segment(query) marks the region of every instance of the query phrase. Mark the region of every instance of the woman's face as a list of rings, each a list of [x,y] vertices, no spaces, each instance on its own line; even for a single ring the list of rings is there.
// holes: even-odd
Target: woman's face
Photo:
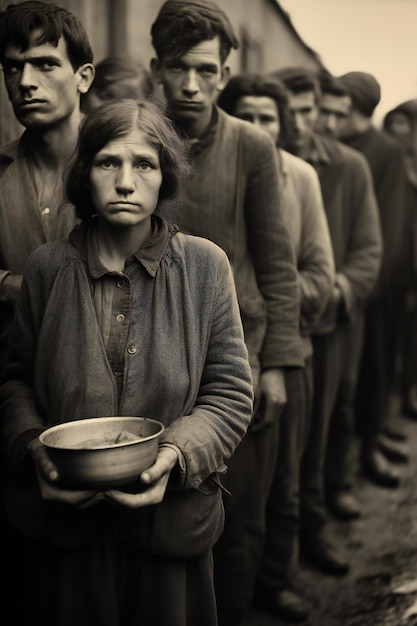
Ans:
[[[280,126],[279,116],[276,103],[270,96],[241,96],[238,100],[235,106],[234,115],[255,125],[268,133],[276,144],[279,138]]]
[[[401,112],[396,112],[391,115],[389,122],[389,132],[400,140],[406,138],[411,134],[412,126],[410,120],[407,115]]]
[[[101,219],[115,226],[135,226],[142,223],[148,223],[151,215],[156,208],[163,176],[161,169],[158,149],[150,144],[146,136],[139,129],[134,129],[126,135],[113,140],[106,144],[96,155],[93,161],[90,174],[91,196],[95,211]]]

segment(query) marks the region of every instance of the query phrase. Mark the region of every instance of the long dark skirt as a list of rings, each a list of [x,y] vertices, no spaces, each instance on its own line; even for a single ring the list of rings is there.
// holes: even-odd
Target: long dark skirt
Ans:
[[[144,555],[133,546],[120,540],[111,531],[102,529],[97,532],[93,540],[82,546],[69,548],[56,547],[25,539],[25,561],[22,565],[21,590],[21,601],[18,606],[10,607],[13,623],[52,626],[217,626],[216,607],[213,583],[213,565],[211,551],[197,558],[185,560],[176,560]]]

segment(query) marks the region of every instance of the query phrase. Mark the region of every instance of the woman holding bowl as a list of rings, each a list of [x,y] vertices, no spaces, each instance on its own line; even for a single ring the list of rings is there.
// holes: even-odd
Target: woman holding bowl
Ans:
[[[25,542],[27,559],[21,566],[28,584],[23,592],[31,623],[55,626],[123,626],[213,626],[217,623],[211,549],[222,531],[224,516],[219,476],[245,433],[252,415],[252,382],[229,261],[221,249],[205,239],[186,235],[160,216],[177,195],[187,170],[182,144],[168,119],[153,102],[109,101],[90,112],[81,128],[77,154],[68,176],[67,193],[81,221],[67,240],[46,244],[33,253],[28,262],[10,340],[10,356],[0,387],[2,434],[11,476],[6,494],[6,510]],[[116,415],[152,417],[165,425],[154,464],[140,475],[141,489],[74,490],[60,487],[59,472],[37,437],[52,425],[78,419]]]

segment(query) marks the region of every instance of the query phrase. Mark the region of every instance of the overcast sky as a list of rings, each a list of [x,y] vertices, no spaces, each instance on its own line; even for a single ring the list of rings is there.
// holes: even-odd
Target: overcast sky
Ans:
[[[386,112],[404,100],[417,98],[417,0],[279,0],[281,7],[288,12],[296,29],[305,42],[320,55],[325,66],[334,74],[339,75],[349,71],[365,71],[373,74],[381,84],[382,98],[375,112],[375,122],[379,124]]]

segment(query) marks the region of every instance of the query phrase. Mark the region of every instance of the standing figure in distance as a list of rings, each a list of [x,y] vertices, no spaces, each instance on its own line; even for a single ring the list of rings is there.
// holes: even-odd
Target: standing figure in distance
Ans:
[[[370,170],[363,156],[335,140],[320,134],[316,130],[321,94],[319,80],[316,74],[305,68],[288,67],[273,74],[283,81],[289,93],[289,108],[292,118],[285,144],[288,150],[313,165],[318,174],[334,253],[336,274],[333,293],[325,312],[312,330],[313,350],[314,396],[311,432],[302,461],[301,484],[300,548],[304,556],[320,569],[328,573],[339,575],[348,572],[349,560],[328,534],[324,467],[328,450],[328,434],[332,424],[333,412],[341,394],[352,391],[352,385],[346,386],[344,382],[356,378],[352,359],[346,362],[345,355],[352,341],[352,328],[371,294],[377,280],[381,262],[382,246],[379,218]]]
[[[304,351],[304,367],[288,370],[285,375],[287,394],[287,404],[279,420],[278,455],[274,478],[265,512],[266,521],[265,542],[256,583],[258,600],[283,619],[305,619],[308,615],[308,607],[303,597],[296,590],[296,577],[298,562],[299,498],[299,472],[301,459],[310,430],[313,393],[312,346],[310,330],[319,319],[325,308],[332,291],[334,280],[334,264],[332,247],[317,174],[311,165],[279,147],[279,138],[285,134],[288,121],[286,89],[277,79],[255,74],[242,74],[231,78],[218,99],[219,106],[228,113],[253,124],[267,132],[277,147],[277,159],[285,210],[296,252],[301,316],[300,329]],[[219,587],[216,591],[218,596],[224,592]]]
[[[399,323],[399,340],[400,366],[398,390],[401,398],[402,413],[413,419],[417,419],[417,99],[402,102],[384,116],[383,125],[384,130],[398,141],[402,148],[406,177],[404,229],[404,242],[401,262],[399,269],[399,281],[403,296],[401,301],[402,307]]]
[[[362,444],[360,458],[363,472],[371,482],[393,489],[400,483],[400,471],[391,461],[405,462],[408,458],[407,444],[392,441],[384,432],[391,417],[391,402],[395,389],[397,369],[398,327],[399,306],[398,269],[401,260],[403,242],[406,180],[402,151],[398,143],[384,131],[376,128],[373,123],[373,115],[381,97],[380,85],[374,76],[366,72],[352,71],[339,77],[352,100],[352,106],[348,118],[339,133],[340,138],[345,144],[361,153],[366,159],[371,170],[379,212],[383,242],[383,253],[378,283],[366,307],[364,340],[356,399],[356,416]]]

